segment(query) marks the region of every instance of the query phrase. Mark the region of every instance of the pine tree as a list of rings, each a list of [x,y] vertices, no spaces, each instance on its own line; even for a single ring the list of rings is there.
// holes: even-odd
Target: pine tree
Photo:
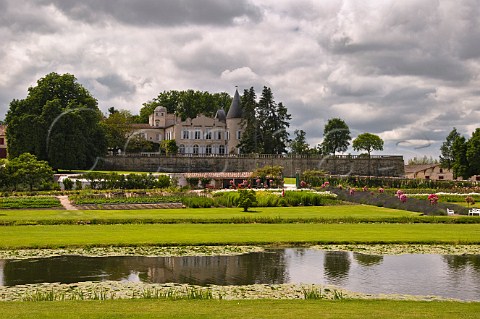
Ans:
[[[286,148],[289,141],[289,134],[286,129],[289,127],[289,120],[291,119],[291,115],[287,113],[287,109],[281,102],[277,105],[273,98],[273,95],[270,88],[264,86],[262,93],[262,95],[258,104],[258,108],[257,117],[260,124],[261,139],[262,149],[262,153],[267,154],[281,154],[286,152]]]
[[[240,142],[238,147],[241,149],[241,153],[245,154],[254,153],[261,153],[260,132],[259,122],[256,117],[257,108],[256,95],[255,91],[252,86],[249,90],[245,89],[242,97],[241,98],[241,103],[243,111],[243,116],[241,124],[245,131],[242,134]]]

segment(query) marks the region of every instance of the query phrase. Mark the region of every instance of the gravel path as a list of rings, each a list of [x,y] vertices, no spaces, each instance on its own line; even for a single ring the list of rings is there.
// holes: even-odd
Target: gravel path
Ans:
[[[57,197],[62,205],[66,210],[77,210],[77,208],[71,204],[71,202],[69,200],[67,195],[63,195],[61,196],[57,196]]]

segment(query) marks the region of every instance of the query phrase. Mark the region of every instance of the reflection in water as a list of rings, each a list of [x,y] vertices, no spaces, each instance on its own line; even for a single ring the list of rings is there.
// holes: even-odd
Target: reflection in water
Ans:
[[[363,266],[371,266],[381,264],[383,260],[383,256],[379,255],[370,255],[359,253],[353,252],[353,257],[358,263],[359,264]]]
[[[6,260],[3,272],[3,284],[8,286],[31,283],[51,282],[72,283],[80,281],[100,281],[104,280],[125,281],[139,281],[153,283],[166,283],[170,282],[203,285],[213,284],[224,285],[242,285],[267,282],[276,283],[284,283],[286,275],[284,257],[284,253],[261,253],[236,256],[199,256],[177,257],[96,257],[66,256],[47,258],[20,260]]]
[[[24,284],[49,282],[72,283],[87,281],[102,281],[106,280],[154,283],[185,283],[201,285],[231,285],[298,283],[311,284],[333,284],[352,291],[375,294],[385,293],[398,294],[431,295],[470,300],[480,300],[480,255],[450,256],[430,255],[373,256],[349,252],[328,252],[311,249],[279,249],[237,256],[149,257],[93,257],[67,256],[21,260],[0,260],[0,285],[10,286]]]
[[[344,251],[326,251],[324,258],[324,265],[325,275],[329,280],[333,284],[341,285],[348,276],[350,268],[350,264],[349,253]]]

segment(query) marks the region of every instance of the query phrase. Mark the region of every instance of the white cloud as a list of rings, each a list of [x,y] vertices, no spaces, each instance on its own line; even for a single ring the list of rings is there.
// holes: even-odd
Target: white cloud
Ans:
[[[350,127],[352,135],[367,131],[378,134],[385,139],[385,152],[437,155],[439,146],[453,126],[468,137],[480,121],[480,29],[478,17],[480,9],[477,1],[378,1],[250,0],[230,2],[211,0],[154,1],[150,0],[108,2],[57,0],[28,1],[0,0],[1,17],[0,22],[0,120],[4,117],[11,100],[25,98],[28,87],[50,72],[71,73],[98,99],[100,108],[105,111],[108,107],[125,108],[137,112],[143,104],[165,90],[199,89],[214,92],[224,91],[232,93],[236,84],[240,90],[254,86],[259,96],[264,85],[271,87],[277,102],[282,101],[292,115],[291,129],[304,129],[311,144],[321,141],[325,122],[331,117],[342,117]]]

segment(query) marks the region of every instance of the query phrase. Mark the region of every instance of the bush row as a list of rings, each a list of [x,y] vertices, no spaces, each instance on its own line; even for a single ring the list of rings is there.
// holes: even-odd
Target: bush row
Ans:
[[[407,189],[417,189],[419,188],[435,190],[450,190],[458,188],[474,188],[478,185],[476,182],[464,181],[449,181],[433,180],[411,179],[380,177],[343,176],[325,175],[316,176],[306,175],[301,178],[312,187],[319,187],[326,182],[329,182],[331,186],[335,186],[339,185],[355,187],[382,187]]]
[[[152,174],[139,174],[133,173],[125,175],[121,174],[113,173],[89,172],[82,175],[80,178],[85,179],[90,183],[90,189],[148,189],[161,188],[168,188],[171,184],[170,177],[166,175],[161,175],[155,176]],[[75,184],[75,190],[82,186],[80,183],[67,179],[67,183],[63,182],[66,189],[73,189]]]
[[[299,206],[316,206],[333,205],[338,203],[335,194],[327,195],[306,191],[296,192],[298,191],[286,191],[282,197],[280,193],[266,192],[256,192],[256,198],[257,202],[256,206],[261,207]],[[214,202],[216,206],[233,207],[238,206],[239,194],[238,192],[221,192],[214,195]]]
[[[56,197],[38,196],[31,196],[27,197],[14,197],[0,198],[0,208],[5,209],[14,209],[35,208],[48,208],[61,207],[60,201]]]

